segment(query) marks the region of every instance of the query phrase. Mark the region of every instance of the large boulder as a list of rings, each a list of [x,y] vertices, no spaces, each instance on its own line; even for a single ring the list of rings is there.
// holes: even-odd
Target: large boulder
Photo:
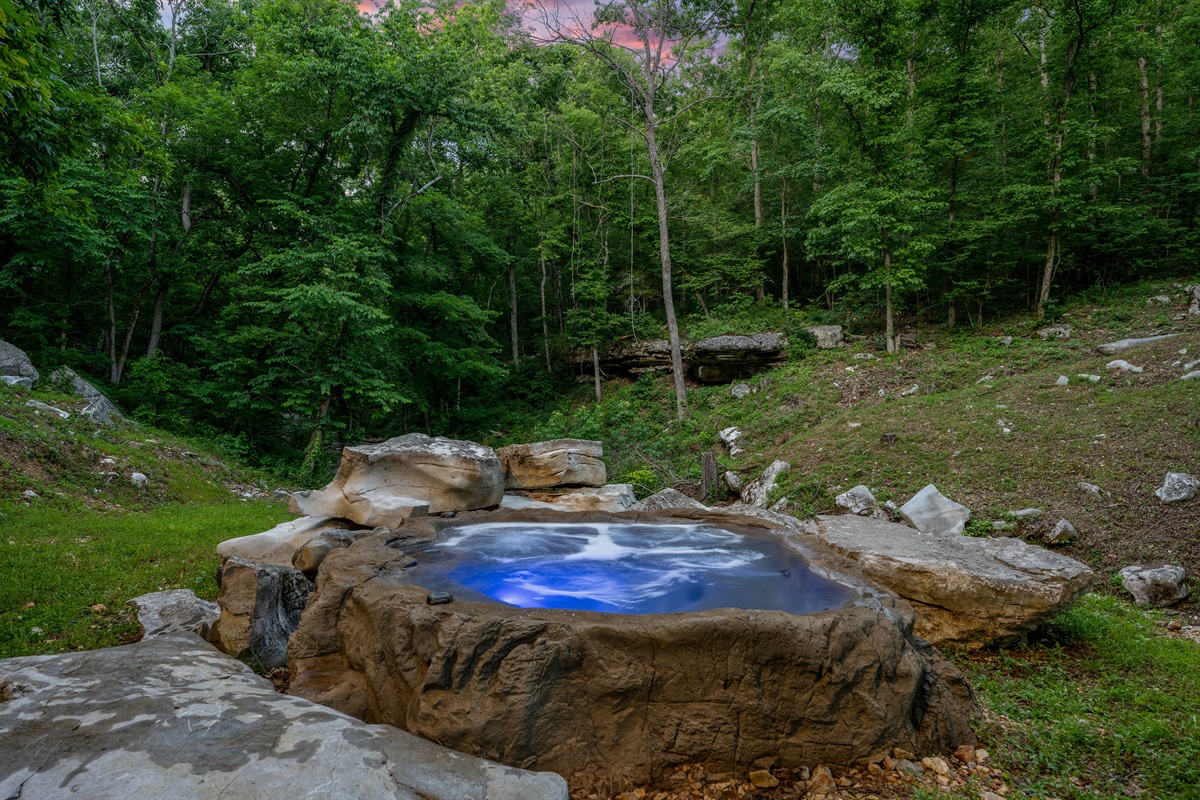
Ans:
[[[141,634],[144,638],[179,632],[190,632],[206,638],[213,624],[220,615],[219,604],[198,598],[190,588],[149,593],[130,599],[125,603],[136,610]]]
[[[407,518],[426,514],[475,509],[499,505],[504,491],[504,475],[500,460],[493,449],[476,443],[414,433],[393,438],[379,444],[344,447],[339,468],[332,482],[321,490],[298,492],[292,496],[291,510],[297,514],[346,518],[367,527],[384,526],[396,529]]]
[[[221,613],[209,632],[209,640],[223,652],[263,669],[274,669],[285,665],[288,640],[298,626],[300,617],[312,587],[311,582],[296,568],[250,562],[236,557],[225,560],[221,568],[218,603]]]
[[[39,380],[39,374],[25,352],[16,346],[4,341],[0,341],[0,376],[7,376],[19,379],[28,379],[28,385],[21,381],[18,385],[31,386]]]
[[[788,343],[785,337],[777,333],[766,332],[749,335],[723,335],[702,340],[696,344],[691,353],[690,362],[692,374],[699,380],[706,383],[725,383],[736,379],[748,377],[782,361]]]
[[[316,793],[323,797],[386,800],[568,800],[567,787],[561,777],[509,768],[458,753],[389,726],[369,725],[301,698],[278,694],[268,681],[189,634],[175,633],[117,648],[0,660],[0,797],[36,800],[159,798],[174,800],[278,800]]]
[[[531,490],[562,486],[603,486],[607,480],[606,467],[602,460],[603,446],[601,442],[575,439],[558,439],[539,443],[510,445],[496,450],[504,471],[506,488]]]
[[[61,367],[50,374],[50,382],[61,386],[86,399],[87,403],[81,413],[98,424],[111,425],[125,418],[118,407],[94,386],[69,368]]]
[[[524,492],[515,491],[504,494],[501,503],[502,508],[513,510],[542,509],[568,512],[585,511],[599,511],[614,512],[623,511],[631,507],[635,500],[632,484],[607,484],[599,487],[576,487]]]
[[[1147,608],[1157,608],[1171,606],[1187,598],[1189,592],[1185,568],[1177,565],[1166,565],[1151,567],[1134,565],[1124,568],[1119,572],[1123,588],[1133,596],[1136,605]]]
[[[973,647],[1019,640],[1043,622],[1060,613],[1090,588],[1096,578],[1087,565],[1014,538],[981,538],[952,535],[928,535],[899,524],[852,515],[818,516],[818,537],[829,546],[857,562],[866,575],[908,601],[916,611],[915,633],[933,644],[952,643]]]
[[[1187,501],[1195,497],[1200,488],[1200,479],[1187,473],[1177,472],[1167,472],[1163,484],[1155,493],[1163,503],[1174,503]]]
[[[325,517],[304,517],[282,523],[267,531],[223,541],[215,548],[222,560],[235,557],[250,561],[287,567],[292,566],[295,553],[304,544],[325,530],[342,530],[352,524],[340,519]]]
[[[820,349],[833,349],[841,346],[844,342],[844,336],[842,327],[838,325],[817,325],[807,327],[806,330],[816,338],[816,346]]]
[[[290,691],[373,721],[387,722],[465,752],[600,782],[654,780],[681,763],[705,763],[720,771],[744,770],[759,758],[778,758],[781,766],[858,763],[900,747],[920,753],[941,752],[973,739],[968,722],[974,703],[960,673],[931,648],[911,637],[912,609],[859,575],[854,565],[811,540],[750,518],[713,517],[703,510],[677,509],[671,517],[774,530],[821,574],[855,587],[855,597],[845,608],[804,615],[730,608],[679,614],[626,615],[557,609],[531,609],[458,599],[447,604],[429,605],[428,589],[405,584],[404,573],[415,561],[398,549],[397,535],[434,537],[445,526],[484,522],[658,522],[660,517],[638,513],[577,515],[488,513],[413,520],[394,536],[371,536],[330,554],[321,568],[317,590],[289,647]]]
[[[934,535],[955,534],[962,534],[971,515],[970,509],[945,497],[932,483],[923,488],[899,509],[899,515],[907,523],[922,533]]]
[[[1200,316],[1200,284],[1185,286],[1185,291],[1187,294],[1187,299],[1189,303],[1188,314],[1195,316]]]

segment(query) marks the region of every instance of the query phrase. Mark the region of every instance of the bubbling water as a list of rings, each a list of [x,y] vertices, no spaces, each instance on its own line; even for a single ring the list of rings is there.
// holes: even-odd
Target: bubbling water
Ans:
[[[842,607],[857,596],[856,590],[814,572],[798,554],[787,548],[777,536],[749,531],[743,533],[703,524],[541,523],[483,523],[444,529],[437,541],[407,550],[419,561],[403,577],[404,582],[437,591],[448,591],[460,599],[491,601],[524,608],[555,608],[630,614],[668,613],[723,608],[765,609],[804,614]]]

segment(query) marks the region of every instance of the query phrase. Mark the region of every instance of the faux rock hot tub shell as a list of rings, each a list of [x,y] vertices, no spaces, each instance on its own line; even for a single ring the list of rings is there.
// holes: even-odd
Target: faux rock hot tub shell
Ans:
[[[458,599],[446,605],[427,605],[428,588],[410,585],[412,557],[402,551],[436,539],[439,530],[479,522],[681,522],[638,513],[497,512],[411,520],[396,534],[371,536],[330,554],[321,565],[316,588],[288,650],[293,692],[372,722],[389,723],[455,749],[518,767],[555,771],[573,780],[622,779],[646,782],[681,763],[705,763],[727,769],[746,767],[763,756],[778,756],[781,766],[857,763],[899,747],[926,754],[973,741],[968,722],[975,705],[959,672],[932,649],[912,636],[913,612],[906,603],[866,580],[851,563],[814,540],[753,518],[711,517],[713,525],[756,530],[777,536],[817,572],[853,588],[855,597],[842,608],[801,615],[774,610],[713,609],[686,613],[624,614],[517,607]],[[710,522],[703,512],[679,512],[684,521]]]

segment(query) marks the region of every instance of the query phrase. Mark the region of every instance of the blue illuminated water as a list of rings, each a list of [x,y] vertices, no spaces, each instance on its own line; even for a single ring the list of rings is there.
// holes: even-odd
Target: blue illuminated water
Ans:
[[[817,574],[776,536],[749,531],[739,532],[702,524],[536,523],[484,523],[444,529],[436,542],[406,549],[419,563],[406,571],[403,581],[435,591],[447,591],[464,600],[489,600],[524,608],[551,608],[638,614],[694,611],[718,608],[768,609],[804,614],[841,607],[858,595],[852,588]]]

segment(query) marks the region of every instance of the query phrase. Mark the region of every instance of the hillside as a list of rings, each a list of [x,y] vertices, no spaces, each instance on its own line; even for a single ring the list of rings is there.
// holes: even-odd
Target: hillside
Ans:
[[[985,535],[1013,509],[1042,508],[1042,518],[1019,532],[1034,541],[1061,517],[1073,522],[1081,537],[1064,551],[1090,564],[1107,581],[1116,570],[1137,560],[1182,563],[1192,575],[1200,573],[1200,501],[1166,506],[1153,495],[1167,471],[1200,472],[1200,381],[1181,381],[1183,364],[1200,359],[1200,317],[1179,318],[1183,283],[1148,282],[1114,292],[1080,296],[1064,309],[1060,322],[1073,328],[1068,340],[1041,340],[1033,319],[1013,318],[979,332],[912,326],[903,332],[918,344],[889,357],[863,336],[834,351],[794,346],[790,363],[747,381],[756,393],[738,400],[727,385],[690,387],[691,417],[675,423],[666,377],[606,384],[604,400],[559,409],[542,422],[509,432],[513,440],[574,436],[604,440],[612,479],[633,482],[641,496],[669,484],[697,493],[701,452],[713,449],[724,467],[750,479],[775,458],[792,463],[779,492],[798,517],[834,511],[834,496],[859,483],[868,485],[879,500],[903,502],[928,482],[975,512],[968,533]],[[1096,352],[1098,343],[1170,332],[1178,336],[1111,356]],[[720,444],[716,433],[729,426],[741,427],[746,454],[732,460]],[[1105,369],[1116,358],[1143,368],[1139,374]],[[1079,490],[1080,481],[1097,485],[1105,492],[1100,497]],[[884,433],[897,435],[894,447],[880,443]],[[1167,306],[1150,300],[1161,293],[1173,297]],[[1095,384],[1079,375],[1100,375]]]

